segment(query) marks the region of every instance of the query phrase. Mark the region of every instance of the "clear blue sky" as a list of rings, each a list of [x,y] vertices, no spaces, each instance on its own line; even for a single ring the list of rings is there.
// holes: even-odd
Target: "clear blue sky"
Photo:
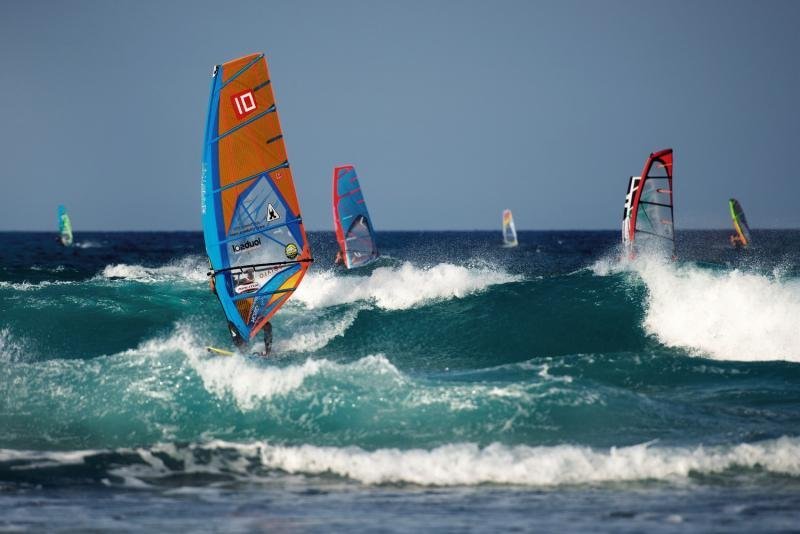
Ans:
[[[675,150],[676,227],[682,228],[728,227],[727,198],[739,197],[754,228],[800,227],[800,183],[793,160],[800,141],[800,2],[492,1],[171,2],[3,0],[0,4],[0,157],[0,230],[54,230],[58,202],[69,206],[75,230],[200,230],[200,163],[211,68],[215,64],[259,50],[267,54],[304,218],[309,229],[331,229],[330,184],[333,165],[355,163],[377,229],[497,229],[503,208],[512,208],[519,229],[618,228],[628,175],[639,173],[649,151],[672,146]]]

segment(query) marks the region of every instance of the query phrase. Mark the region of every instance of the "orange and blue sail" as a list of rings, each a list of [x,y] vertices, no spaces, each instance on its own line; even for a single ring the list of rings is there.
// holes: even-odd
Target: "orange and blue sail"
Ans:
[[[352,165],[335,167],[333,175],[333,215],[337,241],[339,245],[342,259],[348,269],[364,266],[376,260],[379,256],[375,234],[355,169]]]
[[[640,176],[630,177],[624,208],[622,226],[622,241],[627,253],[632,255],[643,250],[675,256],[673,202],[673,149],[665,149],[650,154]]]
[[[222,305],[232,335],[248,341],[261,329],[289,298],[300,283],[312,260],[285,146],[267,63],[263,54],[253,54],[216,66],[212,74],[211,89],[205,136],[201,192],[201,206],[206,250],[211,268],[212,284]]]

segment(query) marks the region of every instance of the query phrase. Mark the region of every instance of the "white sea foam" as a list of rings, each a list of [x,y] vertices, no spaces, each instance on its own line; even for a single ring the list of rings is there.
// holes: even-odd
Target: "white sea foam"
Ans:
[[[32,265],[29,269],[33,271],[48,272],[63,272],[66,268],[62,265],[58,265],[54,267],[48,267],[36,265]]]
[[[146,341],[122,353],[122,356],[156,358],[177,354],[185,354],[187,365],[197,374],[205,390],[217,398],[230,400],[242,411],[256,410],[278,397],[290,395],[312,396],[319,392],[318,385],[306,385],[310,378],[321,376],[326,379],[368,389],[380,398],[393,398],[405,408],[412,409],[442,406],[451,411],[478,410],[480,403],[491,402],[508,406],[510,418],[497,424],[506,429],[512,428],[516,418],[541,401],[562,405],[594,404],[600,401],[596,395],[566,393],[564,386],[572,382],[571,376],[550,376],[547,364],[525,366],[532,374],[523,384],[450,382],[445,385],[415,380],[401,372],[384,354],[370,355],[348,363],[339,363],[323,358],[311,358],[289,365],[266,364],[263,360],[238,355],[209,357],[201,337],[190,324],[178,324],[170,335]],[[316,330],[301,331],[274,345],[277,359],[282,352],[313,350],[345,330],[358,310],[349,310],[341,318],[329,321],[316,321]],[[149,382],[144,384],[148,396],[155,397],[160,393],[156,390],[151,391]]]
[[[307,313],[301,316],[291,316],[287,313],[283,316],[288,316],[284,324],[285,330],[292,332],[288,336],[279,338],[274,342],[273,349],[276,353],[295,352],[311,352],[320,350],[335,338],[343,336],[347,330],[355,321],[359,310],[355,308],[349,308],[341,316],[331,319],[311,318],[311,324],[296,324],[306,318]]]
[[[492,445],[482,448],[474,444],[451,444],[428,450],[383,449],[367,451],[357,447],[337,448],[306,445],[297,447],[265,445],[260,449],[261,462],[265,466],[293,473],[338,475],[369,484],[402,483],[439,486],[472,485],[489,483],[544,486],[646,480],[669,480],[684,479],[694,473],[719,473],[734,468],[760,468],[770,472],[800,476],[800,439],[783,437],[777,440],[728,447],[662,448],[646,444],[602,450],[570,445],[542,447]]]
[[[341,376],[351,376],[364,373],[374,376],[388,373],[400,378],[400,372],[382,355],[364,357],[350,364],[340,364],[324,359],[306,359],[303,363],[281,367],[271,365],[265,366],[246,358],[239,357],[195,358],[192,364],[201,379],[206,390],[220,398],[231,397],[241,410],[252,410],[275,397],[285,395],[302,387],[306,380],[321,373],[334,373]]]
[[[4,360],[9,361],[14,361],[22,358],[25,352],[24,343],[14,337],[10,329],[8,328],[2,328],[0,331],[0,361]]]
[[[194,367],[201,379],[206,390],[220,398],[231,396],[241,410],[253,410],[262,402],[278,395],[283,395],[300,387],[305,379],[318,373],[321,365],[320,361],[310,359],[301,364],[284,367],[268,366],[264,367],[241,357],[202,358],[194,362]]]
[[[35,291],[54,286],[58,286],[75,284],[77,282],[65,281],[53,281],[45,280],[35,283],[31,283],[26,281],[20,282],[16,282],[0,281],[0,288],[7,289],[12,289],[18,291]]]
[[[121,279],[145,283],[153,283],[182,281],[195,283],[208,281],[207,273],[208,269],[206,260],[199,256],[189,256],[158,267],[147,267],[135,264],[113,264],[105,267],[99,276],[106,279]]]
[[[82,241],[78,242],[74,242],[73,245],[77,248],[83,249],[92,248],[98,248],[104,246],[103,243],[94,241]]]
[[[485,447],[470,443],[449,444],[431,449],[379,449],[370,451],[357,447],[286,446],[260,442],[244,444],[217,440],[184,446],[169,443],[134,449],[120,449],[113,452],[138,455],[141,461],[130,465],[111,467],[110,473],[122,478],[127,484],[138,486],[176,473],[172,465],[179,465],[182,473],[213,473],[256,481],[263,476],[262,469],[277,470],[296,475],[330,475],[344,477],[367,485],[388,484],[411,484],[425,486],[466,486],[484,484],[505,484],[543,487],[645,481],[681,483],[696,475],[722,474],[731,470],[754,469],[785,476],[800,477],[800,437],[784,437],[772,440],[723,446],[664,447],[648,444],[601,449],[572,445],[542,446],[509,446],[495,443]],[[18,470],[52,466],[81,464],[106,451],[39,452],[0,449],[0,462],[14,461]],[[176,461],[165,462],[165,457]]]
[[[126,356],[137,356],[158,357],[165,354],[176,353],[182,353],[188,356],[199,356],[206,352],[203,344],[196,334],[194,330],[190,325],[181,323],[176,325],[174,330],[166,337],[159,337],[152,339],[146,340],[136,347],[121,353]]]
[[[718,272],[691,265],[643,258],[636,261],[616,264],[601,260],[591,268],[597,275],[606,275],[612,272],[629,271],[644,282],[647,290],[646,311],[643,323],[645,330],[666,345],[685,348],[715,359],[745,361],[783,360],[800,363],[800,280],[745,272],[738,270]]]
[[[362,301],[370,302],[382,309],[391,310],[407,309],[429,301],[464,297],[493,285],[518,281],[519,277],[488,267],[467,267],[444,263],[428,268],[417,267],[407,262],[398,267],[379,267],[366,276],[341,276],[332,271],[309,273],[292,298],[310,308],[320,308]]]
[[[564,389],[564,385],[572,381],[571,377],[555,377],[541,372],[523,384],[461,383],[434,384],[416,380],[403,373],[382,354],[365,356],[350,363],[338,363],[322,358],[309,358],[300,363],[285,366],[265,365],[261,361],[238,356],[209,358],[204,356],[190,358],[190,363],[209,393],[221,399],[230,399],[241,411],[251,411],[263,408],[264,404],[291,394],[296,398],[312,397],[320,394],[342,398],[352,388],[360,389],[367,388],[378,402],[389,402],[398,409],[423,410],[438,406],[451,412],[476,410],[481,405],[489,402],[496,406],[502,406],[509,418],[486,424],[500,431],[511,430],[517,418],[528,416],[531,409],[541,402],[573,406],[600,402],[598,396],[591,394],[574,394]],[[308,385],[308,381],[317,377],[343,385],[332,392],[321,390],[318,383]]]

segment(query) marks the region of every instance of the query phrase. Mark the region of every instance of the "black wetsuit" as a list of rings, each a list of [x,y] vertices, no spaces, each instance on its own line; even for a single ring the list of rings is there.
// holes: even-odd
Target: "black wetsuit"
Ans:
[[[265,351],[262,356],[269,356],[271,351],[272,341],[272,326],[270,322],[267,322],[263,329],[264,340],[265,346]]]

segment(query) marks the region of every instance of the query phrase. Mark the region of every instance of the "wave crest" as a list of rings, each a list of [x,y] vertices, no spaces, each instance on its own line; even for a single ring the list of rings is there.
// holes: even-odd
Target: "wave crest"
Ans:
[[[543,486],[629,481],[685,479],[694,473],[711,474],[737,468],[761,468],[767,471],[795,476],[800,475],[800,439],[784,437],[774,441],[715,448],[659,448],[647,444],[602,450],[570,445],[543,447],[492,445],[482,448],[474,444],[451,444],[428,450],[382,449],[370,452],[356,447],[339,448],[305,445],[298,447],[264,446],[260,452],[262,465],[294,473],[339,475],[368,484],[405,483],[430,486],[473,485],[488,483]]]
[[[644,257],[636,260],[613,263],[608,260],[599,260],[591,269],[599,276],[623,272],[632,273],[645,284],[647,291],[643,324],[645,331],[667,346],[684,348],[719,360],[752,361],[782,360],[800,363],[800,280],[745,272],[737,269],[723,272],[714,271],[689,264],[667,263]]]
[[[378,267],[366,276],[341,276],[332,271],[308,274],[293,296],[294,300],[312,309],[366,301],[386,310],[399,310],[411,308],[426,302],[454,298],[461,298],[494,285],[517,281],[521,278],[498,270],[484,267],[467,267],[444,263],[428,268],[417,267],[407,262],[398,267]]]
[[[4,464],[13,463],[15,472],[43,469],[66,465],[90,465],[94,474],[102,466],[107,474],[117,478],[125,485],[142,486],[170,480],[173,475],[213,474],[215,481],[222,477],[253,482],[270,482],[273,471],[312,476],[338,476],[368,485],[407,484],[426,486],[468,486],[494,484],[548,487],[568,485],[590,485],[625,482],[656,481],[680,483],[699,475],[737,474],[743,470],[759,470],[784,476],[800,477],[800,438],[785,436],[774,440],[713,447],[660,447],[648,444],[606,449],[569,445],[543,446],[510,446],[497,443],[482,447],[472,443],[447,444],[431,449],[380,449],[368,451],[358,447],[327,447],[311,445],[287,446],[264,442],[238,443],[215,440],[200,444],[182,445],[167,443],[137,449],[93,450],[63,452],[0,450],[0,472]],[[194,484],[208,484],[208,477],[199,477]]]
[[[105,279],[121,279],[145,283],[153,283],[183,281],[196,283],[208,281],[208,268],[206,260],[199,256],[190,256],[174,261],[162,266],[150,267],[134,264],[115,264],[107,265],[98,276]]]

